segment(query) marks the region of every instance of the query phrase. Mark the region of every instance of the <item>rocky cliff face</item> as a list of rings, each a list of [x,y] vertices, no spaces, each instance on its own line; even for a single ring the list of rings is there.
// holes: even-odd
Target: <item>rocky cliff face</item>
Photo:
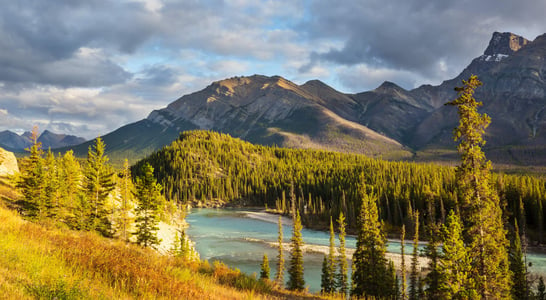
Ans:
[[[506,55],[508,56],[513,54],[524,46],[530,42],[523,37],[517,35],[509,32],[500,33],[498,32],[494,32],[491,40],[488,46],[484,52],[484,56],[493,56]]]
[[[13,175],[19,173],[19,170],[17,160],[15,156],[12,152],[7,151],[2,148],[0,148],[0,176],[8,176]]]
[[[546,55],[546,39],[544,35],[538,37],[532,42],[511,33],[494,33],[490,43],[483,55],[473,60],[471,64],[457,77],[434,88],[435,97],[441,99],[444,103],[456,97],[455,93],[449,90],[456,86],[461,85],[461,80],[466,79],[472,74],[476,74],[485,85],[478,88],[475,95],[477,100],[483,102],[483,107],[479,110],[488,114],[492,119],[492,123],[486,133],[487,146],[490,152],[509,151],[513,152],[517,149],[546,145],[546,85],[544,74],[546,74],[546,65],[544,60]],[[420,124],[416,128],[413,139],[417,148],[434,147],[451,147],[455,144],[450,138],[452,130],[457,124],[457,116],[453,107],[439,107]],[[510,149],[505,147],[514,147]]]

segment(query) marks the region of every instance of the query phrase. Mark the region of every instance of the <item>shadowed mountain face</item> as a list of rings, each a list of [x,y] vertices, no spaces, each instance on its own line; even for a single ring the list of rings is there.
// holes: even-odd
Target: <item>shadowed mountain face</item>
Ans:
[[[103,137],[111,153],[137,158],[170,143],[184,130],[204,129],[227,133],[254,143],[302,148],[313,148],[360,153],[387,158],[407,158],[412,155],[408,150],[416,152],[418,157],[423,153],[438,153],[444,149],[452,150],[449,158],[454,158],[455,143],[452,138],[452,130],[457,126],[458,118],[455,108],[442,105],[458,96],[453,89],[474,73],[485,84],[476,91],[476,98],[484,103],[481,111],[491,115],[492,123],[486,134],[488,154],[494,161],[527,164],[546,164],[546,131],[545,58],[546,52],[546,35],[540,36],[531,42],[515,34],[495,32],[483,55],[474,59],[460,75],[437,86],[425,85],[409,91],[387,81],[374,90],[355,94],[344,94],[315,79],[299,86],[279,76],[269,77],[259,75],[231,78],[213,83],[202,90],[182,97],[162,109],[153,111],[146,119],[125,126]],[[76,148],[83,154],[90,142]],[[438,159],[430,156],[425,159]]]

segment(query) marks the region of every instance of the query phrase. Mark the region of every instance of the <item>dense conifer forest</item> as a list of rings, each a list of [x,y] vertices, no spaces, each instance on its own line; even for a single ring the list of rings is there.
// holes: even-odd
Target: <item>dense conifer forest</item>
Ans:
[[[454,209],[457,197],[455,168],[427,163],[395,162],[369,158],[361,155],[312,150],[298,150],[254,145],[224,134],[205,131],[189,131],[181,134],[178,140],[135,164],[132,168],[132,174],[138,175],[142,165],[148,163],[154,167],[155,176],[163,187],[165,198],[184,203],[193,202],[205,205],[219,202],[237,205],[265,206],[286,214],[290,213],[291,197],[295,198],[296,206],[302,217],[302,222],[305,226],[326,229],[331,216],[336,219],[341,211],[346,216],[349,232],[355,233],[357,216],[362,199],[360,191],[362,184],[369,186],[378,200],[380,216],[386,223],[390,233],[399,235],[399,227],[413,228],[414,211],[420,211],[422,226],[438,222],[445,223],[449,210]],[[526,234],[535,242],[543,242],[544,218],[546,199],[546,181],[543,177],[527,175],[492,174],[491,183],[496,187],[503,209],[503,216],[511,225],[515,219],[526,226]],[[423,232],[421,238],[427,238],[427,232]],[[293,185],[294,195],[289,195]]]

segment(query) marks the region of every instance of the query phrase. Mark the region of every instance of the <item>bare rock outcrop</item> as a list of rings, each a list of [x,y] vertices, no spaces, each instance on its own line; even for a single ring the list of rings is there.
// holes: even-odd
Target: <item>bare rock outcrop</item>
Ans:
[[[0,149],[0,176],[6,176],[13,175],[19,173],[19,170],[17,160],[14,154],[1,148]]]

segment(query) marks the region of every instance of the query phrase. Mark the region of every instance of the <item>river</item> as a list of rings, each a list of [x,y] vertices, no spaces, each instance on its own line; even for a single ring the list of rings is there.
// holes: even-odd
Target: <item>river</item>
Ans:
[[[272,245],[277,241],[278,231],[277,216],[265,214],[250,210],[234,209],[197,209],[193,208],[186,217],[189,227],[186,232],[195,243],[195,247],[201,258],[211,261],[219,260],[248,274],[259,273],[264,252],[268,256],[271,269],[271,278],[276,274],[277,249]],[[324,254],[315,252],[304,252],[304,276],[306,284],[311,292],[320,292],[320,280],[322,263]],[[315,230],[303,229],[302,233],[304,244],[317,246],[322,249],[329,244],[329,233]],[[537,274],[546,275],[546,254],[541,254],[532,253],[527,256],[527,261],[533,264],[529,271]],[[393,253],[400,253],[400,241],[389,241],[387,251]],[[289,243],[292,233],[292,227],[288,224],[283,225],[284,242]],[[348,236],[346,240],[347,248],[355,248],[356,241],[354,237]],[[406,241],[406,253],[412,253],[411,241]],[[285,250],[285,269],[288,269],[289,253]],[[410,260],[405,263],[409,267]],[[286,281],[289,274],[285,274]],[[336,247],[338,242],[336,237]]]

